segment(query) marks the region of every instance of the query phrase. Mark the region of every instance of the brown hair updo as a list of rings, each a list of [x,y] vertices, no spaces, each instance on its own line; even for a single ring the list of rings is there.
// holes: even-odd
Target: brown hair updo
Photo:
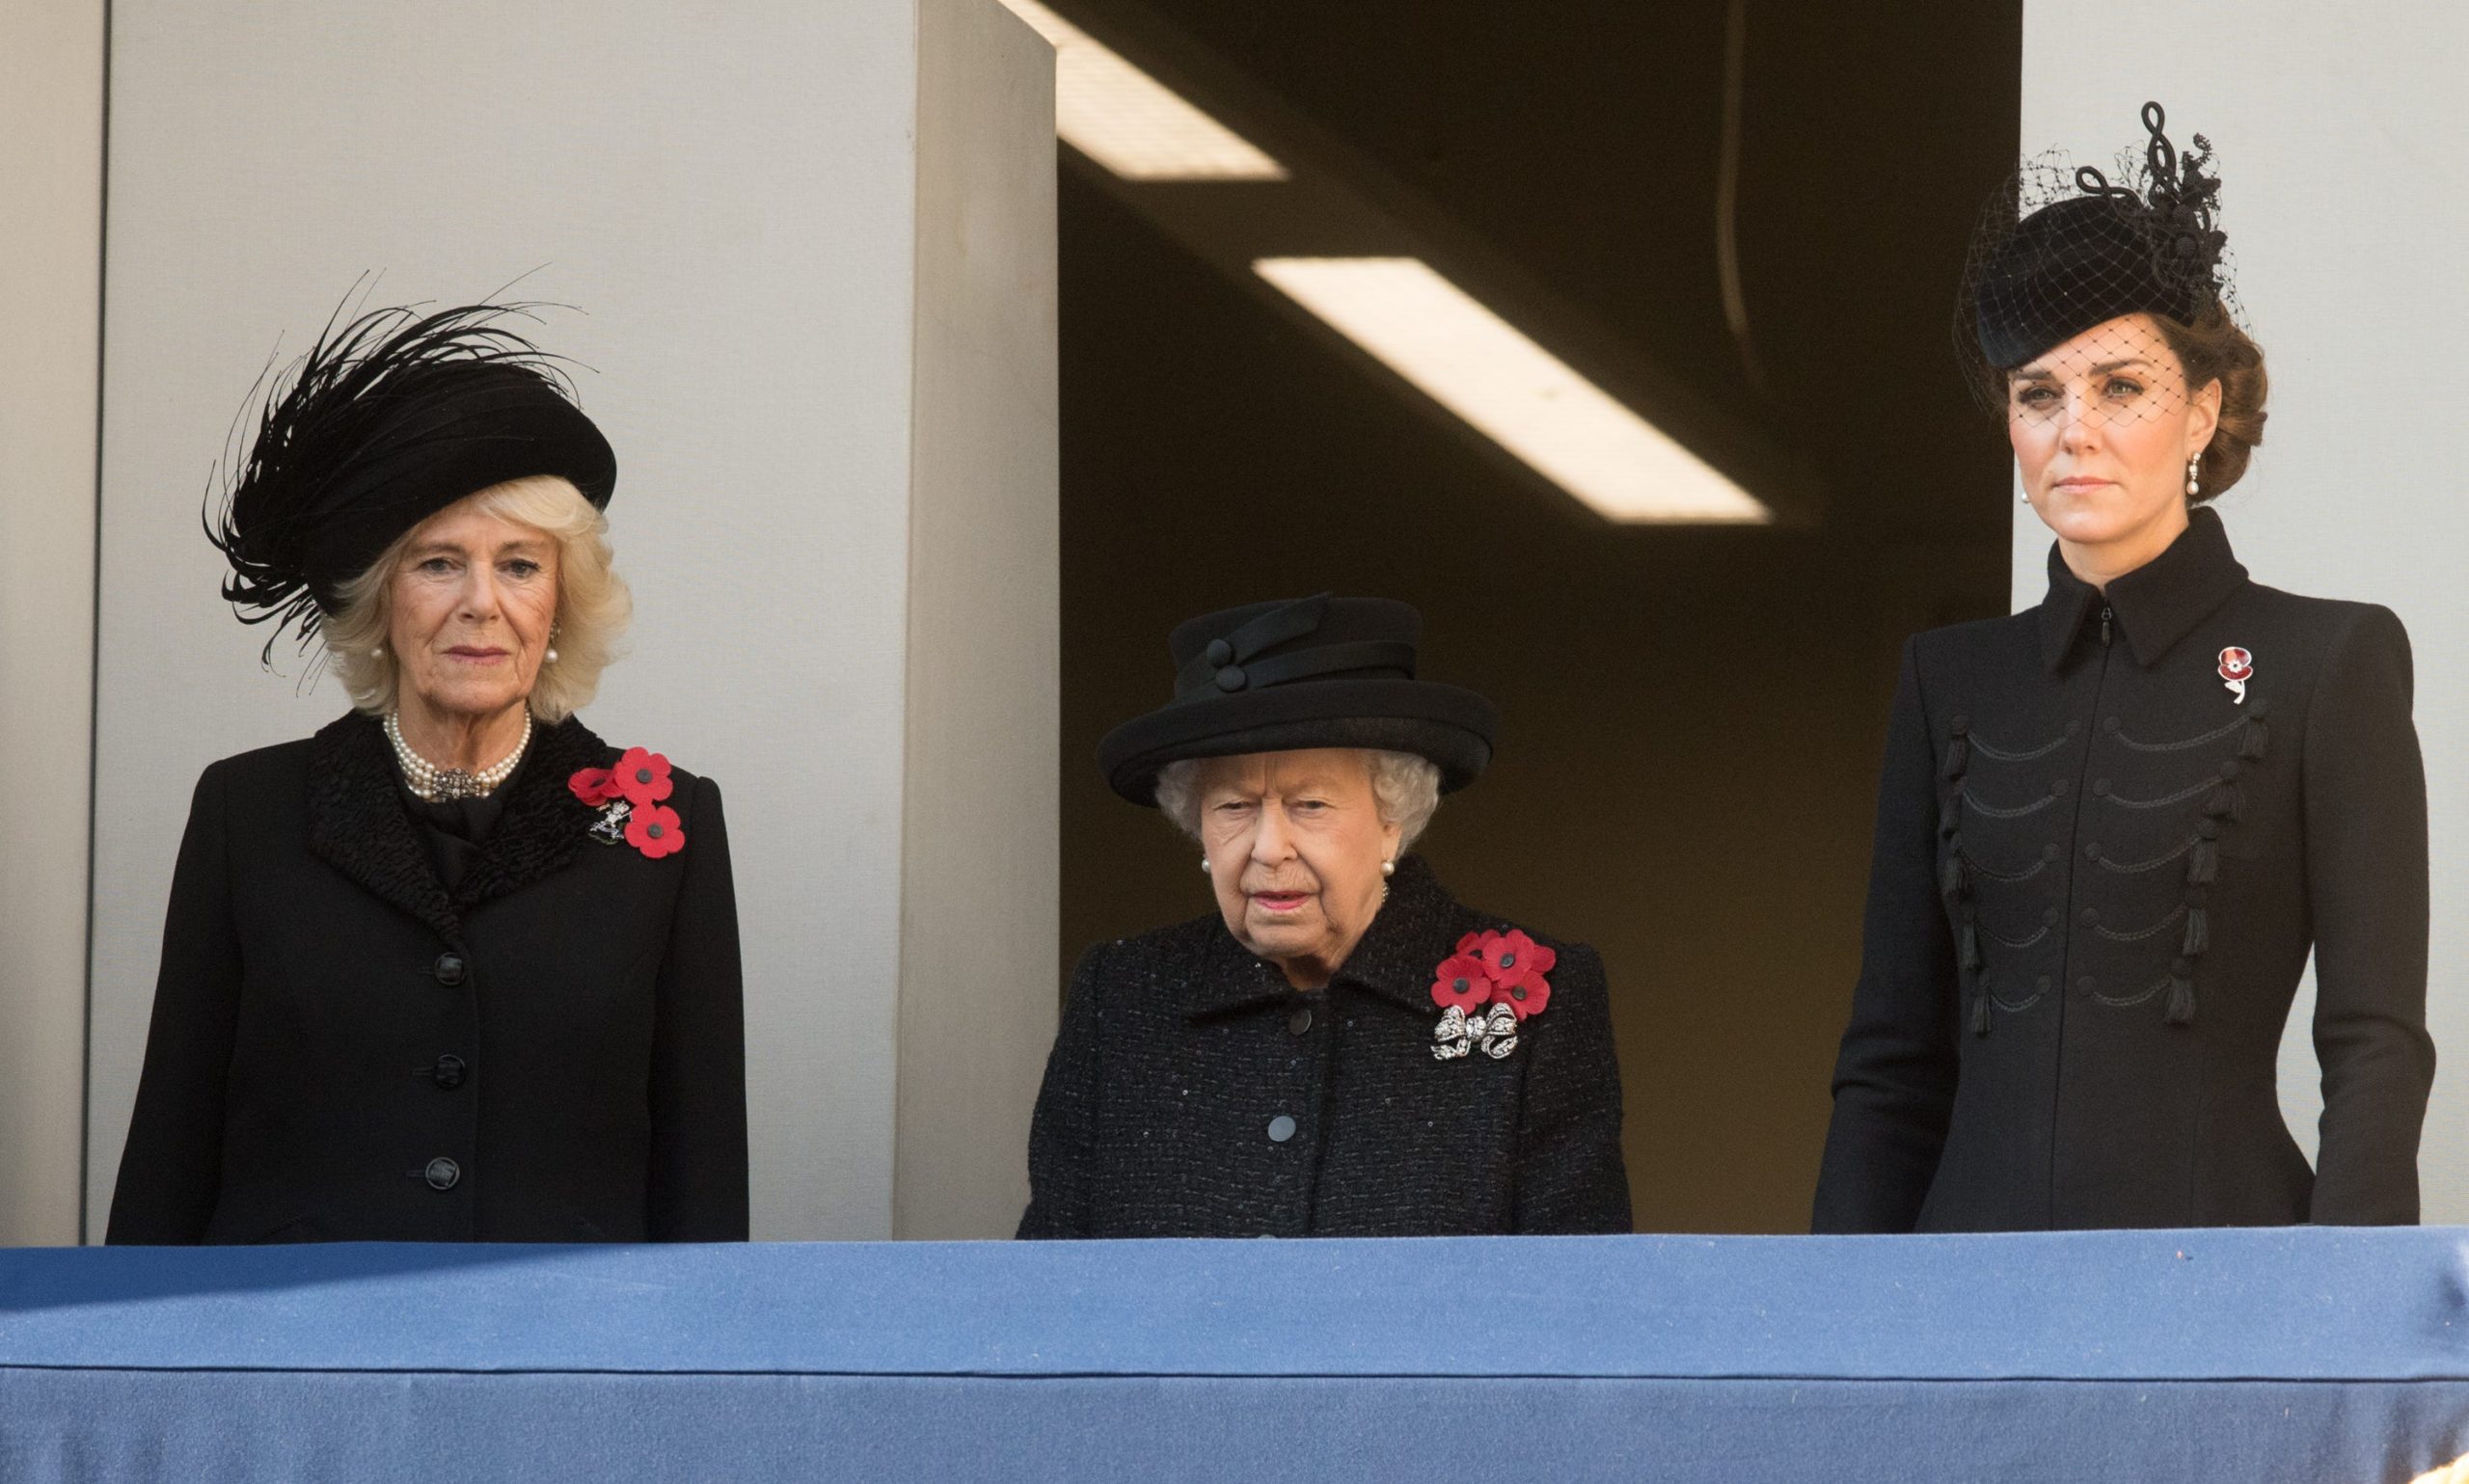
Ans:
[[[2220,381],[2222,392],[2216,432],[2199,458],[2199,490],[2189,500],[2196,504],[2214,499],[2236,484],[2244,474],[2253,449],[2263,441],[2268,385],[2263,349],[2236,323],[2218,299],[2207,299],[2189,323],[2161,313],[2151,316],[2184,370],[2189,396],[2212,380]]]

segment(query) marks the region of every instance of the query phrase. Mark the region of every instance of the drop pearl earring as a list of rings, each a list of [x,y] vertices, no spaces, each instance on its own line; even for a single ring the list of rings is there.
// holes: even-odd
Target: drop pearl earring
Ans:
[[[1397,863],[1393,860],[1384,860],[1381,867],[1381,874],[1384,878],[1394,877]]]
[[[2185,492],[2190,497],[2200,493],[2199,476],[2199,456],[2188,459]]]
[[[1210,864],[1207,858],[1203,857],[1200,862],[1200,866],[1205,875],[1210,874]]]

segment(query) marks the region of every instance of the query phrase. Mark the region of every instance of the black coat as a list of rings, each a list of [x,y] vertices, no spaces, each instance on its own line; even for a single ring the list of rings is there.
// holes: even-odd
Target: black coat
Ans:
[[[2154,562],[2096,591],[2051,555],[2048,596],[2031,611],[1919,634],[1907,647],[1884,763],[1861,975],[1835,1075],[1835,1107],[1815,1204],[1815,1228],[1832,1232],[2415,1222],[2416,1150],[2434,1061],[2425,1025],[2428,934],[2427,809],[2405,632],[2383,607],[2297,597],[2249,581],[2214,514],[2198,508],[2191,527]],[[2319,972],[2315,1038],[2325,1086],[2319,1172],[2310,1171],[2276,1103],[2275,1051],[2311,947]],[[2223,674],[2242,669],[2233,648],[2252,657],[2241,699]]]
[[[1591,948],[1536,937],[1559,954],[1548,1007],[1520,1025],[1517,1045],[1506,1058],[1435,1059],[1434,971],[1465,933],[1505,925],[1454,903],[1418,856],[1400,863],[1385,904],[1325,990],[1299,991],[1232,936],[1217,914],[1090,949],[1078,965],[1034,1116],[1029,1150],[1032,1200],[1019,1227],[1021,1237],[1399,1235],[1629,1231],[1630,1202],[1620,1146],[1620,1094],[1602,963]]]
[[[728,851],[718,786],[678,769],[667,804],[680,815],[687,847],[662,859],[585,838],[599,812],[568,792],[569,775],[618,756],[576,720],[538,730],[496,825],[449,893],[413,823],[379,723],[355,715],[308,739],[216,762],[200,778],[176,872],[145,1065],[107,1233],[113,1243],[230,1243],[330,1239],[543,1241],[745,1239],[747,1206],[740,962]]]

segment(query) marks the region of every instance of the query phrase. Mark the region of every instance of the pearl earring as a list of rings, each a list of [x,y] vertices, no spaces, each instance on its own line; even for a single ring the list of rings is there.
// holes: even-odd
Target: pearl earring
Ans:
[[[2194,496],[2200,493],[2199,476],[2199,456],[2189,458],[2187,469],[2187,477],[2185,492],[2188,496]]]
[[[558,659],[558,653],[554,642],[561,629],[559,625],[554,623],[549,633],[550,643],[546,650],[544,658],[545,662],[556,662]]]
[[[373,659],[382,659],[385,654],[385,648],[381,645],[371,649],[368,653],[369,657]]]
[[[1381,867],[1381,873],[1384,877],[1389,877],[1394,876],[1396,869],[1396,864],[1394,860],[1384,860]]]
[[[1210,873],[1210,864],[1207,857],[1203,857],[1200,862],[1201,868],[1205,875]]]

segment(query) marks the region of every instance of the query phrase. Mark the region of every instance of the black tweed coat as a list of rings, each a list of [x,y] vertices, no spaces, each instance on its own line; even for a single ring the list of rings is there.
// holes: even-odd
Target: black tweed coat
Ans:
[[[687,848],[659,860],[585,838],[598,813],[568,792],[570,774],[619,755],[577,721],[538,729],[499,821],[451,892],[441,881],[407,810],[379,723],[355,715],[307,739],[213,763],[200,779],[176,870],[146,1060],[108,1227],[110,1242],[728,1240],[748,1234],[740,961],[729,857],[718,786],[678,769],[671,774]]]
[[[1230,934],[1216,913],[1090,950],[1079,963],[1035,1112],[1029,1149],[1032,1199],[1019,1227],[1020,1237],[1405,1235],[1629,1231],[1630,1202],[1620,1146],[1620,1094],[1602,963],[1591,948],[1535,937],[1558,953],[1548,1008],[1525,1021],[1507,1058],[1435,1059],[1434,972],[1466,932],[1506,925],[1455,904],[1419,856],[1400,862],[1387,902],[1326,990],[1298,991]]]
[[[2155,561],[2097,591],[2051,557],[2049,593],[2034,610],[1919,634],[1906,650],[1883,770],[1861,975],[1842,1046],[1813,1225],[1829,1232],[2415,1222],[2416,1153],[2434,1061],[2425,1023],[2428,906],[2427,808],[2405,632],[2385,607],[2300,597],[2250,582],[2213,512],[2198,508],[2190,528]],[[2276,1104],[2276,1047],[2311,949],[2319,977],[2314,1034],[2324,1084],[2318,1170],[2310,1171]]]

